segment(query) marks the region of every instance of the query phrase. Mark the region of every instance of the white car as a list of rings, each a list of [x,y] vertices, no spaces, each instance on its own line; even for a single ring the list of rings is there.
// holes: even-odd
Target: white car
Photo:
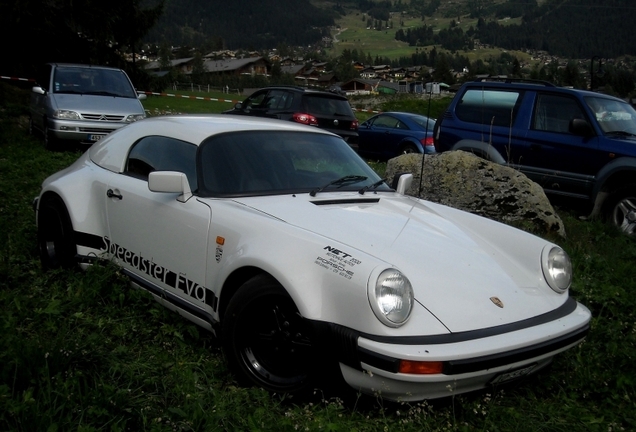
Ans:
[[[98,259],[109,259],[121,267],[135,285],[151,292],[160,303],[220,336],[231,368],[240,384],[260,386],[272,392],[303,392],[319,386],[324,372],[335,370],[353,388],[391,400],[418,400],[452,395],[515,379],[546,367],[555,355],[581,342],[589,328],[590,311],[568,295],[572,274],[569,256],[557,245],[516,229],[471,214],[404,195],[412,176],[402,175],[391,188],[340,137],[317,128],[282,121],[222,115],[157,117],[130,124],[96,143],[72,165],[45,180],[36,203],[39,246],[44,267],[88,265]]]

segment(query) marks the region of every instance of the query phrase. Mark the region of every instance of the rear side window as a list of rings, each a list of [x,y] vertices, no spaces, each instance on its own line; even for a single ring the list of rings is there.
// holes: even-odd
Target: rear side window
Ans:
[[[517,111],[517,107],[520,100],[520,92],[513,91],[473,89],[468,89],[464,94],[455,109],[455,113],[460,120],[473,123],[498,126],[510,126],[514,121]]]
[[[294,93],[286,91],[280,90],[273,90],[268,93],[266,100],[264,102],[268,109],[277,110],[281,110],[290,109],[292,105],[294,97]]]

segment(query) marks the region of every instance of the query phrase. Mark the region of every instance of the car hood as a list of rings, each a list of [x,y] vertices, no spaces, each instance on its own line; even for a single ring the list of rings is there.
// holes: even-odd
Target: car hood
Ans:
[[[508,324],[530,318],[556,309],[567,300],[567,296],[554,293],[543,280],[540,263],[541,252],[548,242],[513,228],[450,208],[390,193],[374,194],[341,193],[337,194],[325,194],[312,198],[308,195],[293,195],[281,197],[255,197],[236,199],[236,201],[297,227],[328,238],[381,260],[403,272],[412,283],[416,300],[446,326],[452,333]]]
[[[80,113],[103,114],[117,114],[121,115],[134,114],[143,114],[144,110],[140,102],[137,98],[128,98],[122,97],[74,94],[55,94],[54,98],[56,109],[62,109],[75,111]]]

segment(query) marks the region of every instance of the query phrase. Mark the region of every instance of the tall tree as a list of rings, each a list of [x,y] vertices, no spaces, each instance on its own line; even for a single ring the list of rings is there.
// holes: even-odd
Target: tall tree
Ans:
[[[111,0],[107,2],[96,0],[75,1],[71,0],[5,0],[0,15],[0,37],[5,41],[12,41],[3,47],[3,55],[11,60],[9,66],[19,73],[32,73],[40,63],[48,61],[69,61],[112,64],[120,66],[124,64],[118,52],[124,49],[134,51],[135,46],[154,24],[162,12],[164,0]]]

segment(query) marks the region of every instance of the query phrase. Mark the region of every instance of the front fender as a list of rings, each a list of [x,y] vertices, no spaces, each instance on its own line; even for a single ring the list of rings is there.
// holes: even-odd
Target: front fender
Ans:
[[[226,283],[245,268],[248,273],[264,272],[276,279],[292,298],[302,316],[313,321],[331,323],[362,332],[380,335],[394,335],[403,329],[389,329],[377,319],[372,311],[367,293],[370,277],[379,268],[389,268],[394,266],[379,259],[337,241],[294,226],[286,222],[251,209],[237,204],[217,212],[218,218],[214,218],[209,237],[223,236],[225,245],[208,255],[215,258],[210,259],[207,285],[216,291],[222,305],[227,303],[235,291]],[[416,332],[415,328],[442,331],[432,317],[420,312],[409,332]],[[240,233],[229,230],[230,226],[246,227]]]

